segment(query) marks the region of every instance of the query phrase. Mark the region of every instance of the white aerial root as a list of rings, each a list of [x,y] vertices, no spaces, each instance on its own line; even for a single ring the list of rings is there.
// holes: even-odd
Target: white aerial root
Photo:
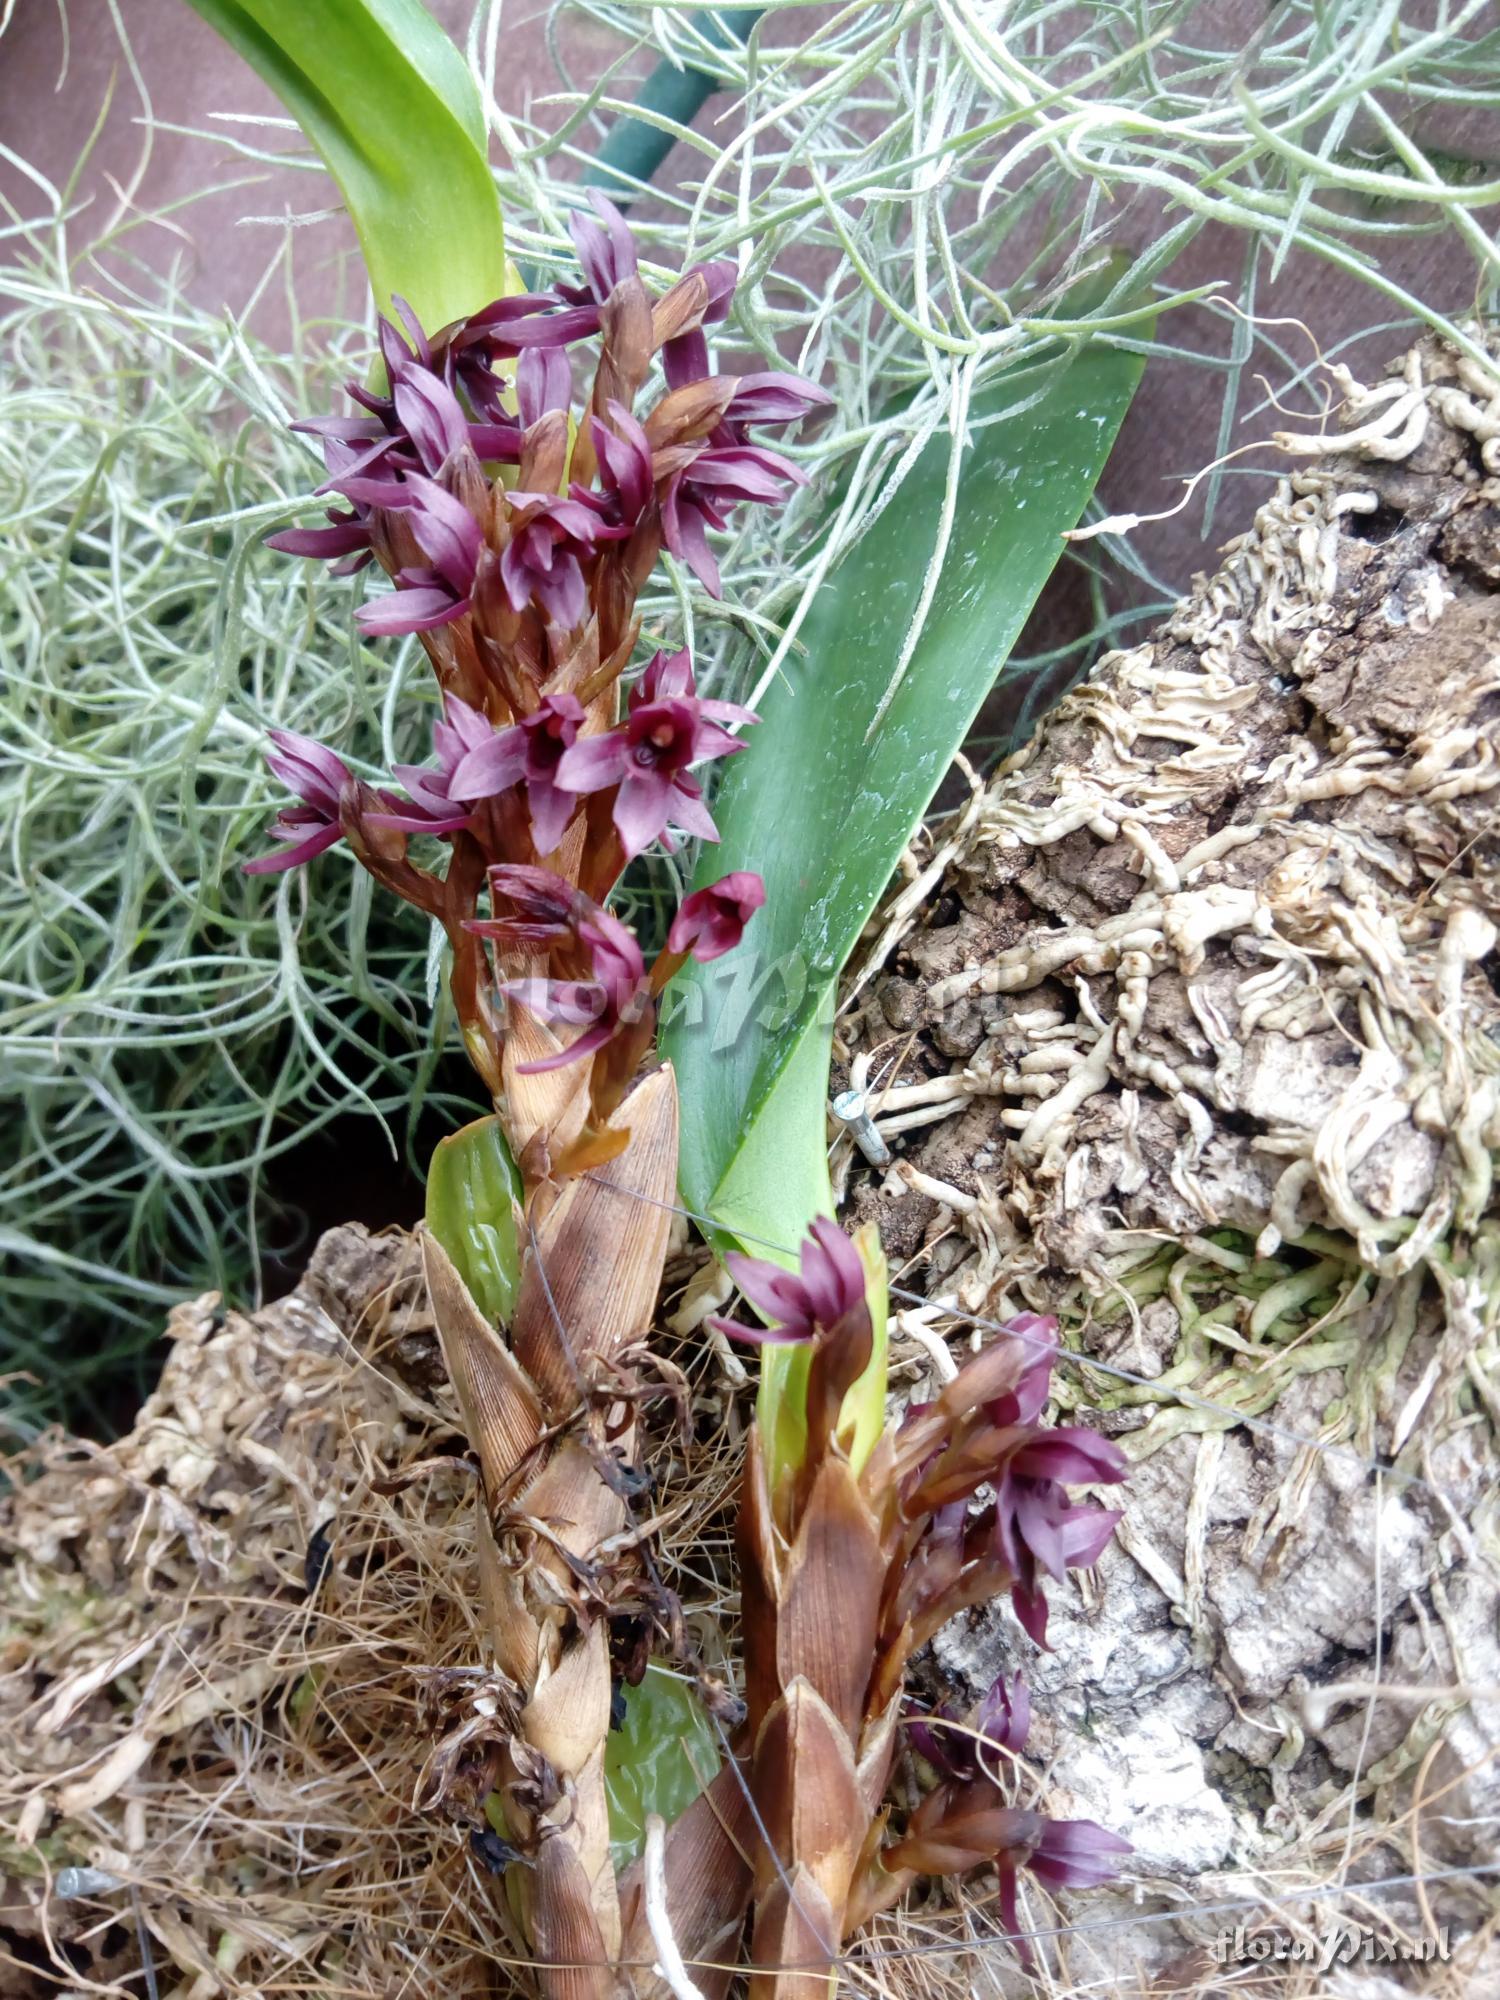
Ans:
[[[644,1855],[644,1906],[648,1927],[658,1954],[653,1970],[667,1985],[678,2000],[706,2000],[702,1991],[691,1978],[684,1963],[669,1921],[665,1872],[665,1823],[659,1814],[647,1816]]]
[[[1224,1115],[1252,1110],[1266,1125],[1256,1152],[1272,1168],[1257,1253],[1268,1257],[1319,1217],[1347,1231],[1367,1268],[1395,1279],[1422,1264],[1455,1225],[1473,1227],[1490,1200],[1500,1123],[1500,1055],[1487,1060],[1473,1040],[1475,969],[1496,947],[1497,924],[1443,875],[1398,923],[1418,886],[1412,853],[1443,850],[1445,809],[1460,798],[1500,794],[1500,747],[1478,704],[1500,689],[1500,667],[1482,656],[1435,688],[1425,729],[1402,748],[1387,735],[1329,724],[1326,740],[1288,733],[1258,765],[1266,693],[1241,652],[1247,637],[1294,682],[1315,673],[1338,617],[1341,522],[1378,504],[1351,467],[1407,459],[1442,420],[1500,448],[1500,375],[1466,358],[1411,352],[1398,376],[1366,389],[1339,367],[1331,370],[1350,428],[1335,437],[1282,436],[1284,449],[1319,462],[1282,480],[1220,572],[1173,616],[1166,640],[1111,655],[961,816],[944,859],[1054,849],[1082,831],[1121,850],[1142,883],[1129,907],[1085,924],[1066,905],[1007,948],[932,983],[925,996],[929,1015],[981,1021],[983,1039],[949,1074],[889,1089],[877,1104],[883,1133],[894,1137],[990,1096],[1020,1182],[1082,1190],[1088,1164],[1072,1151],[1085,1108],[1106,1090],[1121,1104],[1119,1192],[1140,1188],[1151,1170],[1139,1137],[1141,1093],[1168,1104],[1178,1134],[1166,1177],[1205,1230],[1221,1223],[1220,1196],[1202,1170]],[[1265,1059],[1334,1027],[1350,1043],[1350,1067],[1326,1073],[1331,1101],[1265,1103]],[[1433,1144],[1443,1157],[1413,1213],[1385,1215],[1355,1188],[1363,1168],[1398,1141],[1412,1161]],[[1254,794],[1254,817],[1173,849],[1173,835],[1199,795],[1214,799],[1221,772]],[[1441,621],[1452,596],[1434,566],[1390,620],[1420,633]],[[1327,811],[1378,794],[1406,809],[1410,843]],[[977,1201],[904,1164],[902,1179],[939,1199],[974,1234]],[[912,908],[903,890],[853,991],[885,961]],[[1151,1013],[1162,976],[1171,977],[1186,1019],[1166,1036]],[[1071,991],[1078,1018],[1059,1016],[1049,997],[1058,983]],[[1258,872],[1246,847],[1274,840],[1274,865]],[[1009,999],[1042,987],[1049,1009],[1022,1010]],[[1070,746],[1038,783],[1046,744]],[[1113,987],[1113,1005],[1096,1006],[1088,985]],[[1226,944],[1242,971],[1226,984]]]

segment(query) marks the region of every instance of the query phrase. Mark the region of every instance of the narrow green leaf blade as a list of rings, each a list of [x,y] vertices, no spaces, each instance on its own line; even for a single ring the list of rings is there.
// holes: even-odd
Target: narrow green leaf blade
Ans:
[[[524,1187],[497,1116],[491,1115],[469,1124],[439,1142],[430,1165],[426,1197],[426,1221],[486,1318],[496,1327],[508,1323],[519,1282],[521,1256],[517,1220]]]
[[[496,185],[488,167],[485,117],[477,86],[454,43],[417,0],[188,0],[269,84],[316,148],[339,187],[357,233],[379,310],[389,312],[393,293],[408,299],[425,326],[434,329],[477,309],[507,291],[502,217]]]
[[[729,763],[715,808],[722,844],[704,853],[699,884],[741,867],[762,872],[768,900],[737,953],[678,975],[664,1045],[678,1069],[683,1110],[681,1180],[685,1202],[760,1255],[796,1243],[810,1218],[811,1156],[825,1145],[828,1029],[834,983],[913,829],[951,763],[1098,479],[1143,367],[1141,358],[1095,343],[1032,382],[1033,406],[978,428],[985,415],[1017,405],[1029,385],[1011,378],[990,404],[976,403],[944,565],[904,679],[882,710],[937,544],[951,455],[946,436],[929,444],[895,500],[828,580],[801,631],[806,653],[768,695],[748,750]]]

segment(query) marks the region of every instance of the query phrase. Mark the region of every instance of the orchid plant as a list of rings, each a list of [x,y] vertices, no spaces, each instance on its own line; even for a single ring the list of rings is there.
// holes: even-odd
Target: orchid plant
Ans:
[[[251,872],[284,873],[343,843],[375,879],[443,927],[461,1038],[494,1110],[438,1147],[422,1241],[431,1305],[479,1482],[476,1535],[489,1666],[438,1692],[420,1802],[469,1827],[477,1858],[502,1876],[501,1915],[544,2000],[723,1993],[750,1915],[751,1991],[761,2000],[825,1996],[844,1939],[921,1875],[996,1866],[1006,1927],[1018,1931],[1017,1870],[1054,1885],[1099,1881],[1125,1844],[1088,1821],[1050,1821],[1020,1797],[1029,1703],[1018,1675],[996,1684],[954,1747],[955,1717],[909,1715],[904,1680],[911,1657],[954,1612],[1007,1592],[1033,1641],[1046,1643],[1045,1580],[1095,1560],[1118,1516],[1065,1490],[1121,1480],[1123,1455],[1089,1431],[1042,1422],[1057,1334],[1050,1320],[1015,1320],[935,1397],[886,1423],[886,1271],[873,1230],[852,1241],[826,1215],[813,1221],[795,1271],[732,1252],[728,1269],[763,1323],[720,1322],[730,1336],[789,1353],[764,1372],[738,1513],[744,1700],[693,1670],[726,1751],[718,1773],[667,1829],[648,1810],[646,1853],[616,1871],[605,1751],[653,1652],[690,1666],[682,1618],[639,1521],[641,1406],[677,1383],[649,1342],[678,1186],[678,1083],[655,1045],[659,1004],[674,977],[735,951],[767,900],[761,873],[741,864],[687,894],[653,957],[609,902],[627,866],[652,847],[718,841],[703,774],[741,751],[754,712],[701,694],[689,650],[642,652],[637,597],[664,550],[717,597],[715,535],[739,507],[778,505],[804,475],[765,435],[817,415],[832,399],[782,369],[735,376],[716,368],[709,339],[734,304],[736,266],[698,262],[653,294],[623,216],[597,192],[570,223],[577,274],[542,291],[514,290],[433,328],[385,280],[404,259],[430,299],[450,300],[455,279],[327,103],[317,38],[281,0],[246,0],[257,34],[236,13],[220,22],[297,112],[347,194],[383,302],[377,379],[348,384],[352,412],[300,423],[322,445],[326,520],[271,536],[275,549],[392,579],[355,614],[367,638],[416,637],[437,680],[431,759],[366,783],[331,746],[273,731],[267,761],[290,793]],[[381,103],[399,124],[405,16],[422,49],[413,81],[445,101],[444,156],[459,161],[471,219],[492,203],[471,101],[415,0],[368,20],[382,50]],[[889,1825],[887,1781],[904,1744],[935,1783],[902,1828]],[[366,9],[340,0],[334,66],[348,76]],[[481,225],[467,250],[472,268],[512,274]]]
[[[327,522],[274,535],[277,549],[354,570],[376,562],[395,582],[355,614],[368,636],[417,635],[438,681],[432,760],[371,786],[326,745],[277,732],[268,759],[292,795],[254,872],[298,867],[343,840],[377,880],[444,926],[463,1043],[496,1108],[480,1126],[503,1160],[510,1270],[484,1306],[461,1231],[430,1229],[424,1251],[438,1329],[481,1479],[478,1529],[493,1673],[482,1703],[448,1720],[430,1763],[425,1800],[502,1839],[507,1922],[546,1995],[614,1995],[665,1923],[682,1951],[718,1964],[752,1904],[753,1990],[770,2000],[825,1993],[843,1938],[920,1874],[998,1864],[1007,1925],[1017,1928],[1016,1869],[1055,1883],[1096,1880],[1123,1843],[1088,1822],[1054,1823],[1013,1801],[1014,1783],[990,1759],[1024,1747],[1027,1701],[1018,1679],[998,1688],[977,1717],[972,1758],[956,1760],[929,1721],[912,1743],[941,1779],[898,1838],[887,1839],[886,1785],[901,1739],[909,1658],[955,1611],[1009,1590],[1025,1630],[1045,1643],[1044,1578],[1095,1560],[1117,1516],[1065,1491],[1124,1477],[1119,1450],[1086,1430],[1041,1423],[1056,1336],[1051,1321],[1019,1319],[937,1396],[885,1427],[885,1275],[877,1241],[815,1220],[796,1271],[731,1253],[729,1270],[765,1324],[720,1323],[735,1338],[804,1350],[751,1431],[739,1524],[745,1687],[738,1737],[714,1785],[664,1836],[656,1905],[638,1868],[615,1877],[603,1765],[618,1681],[639,1682],[652,1646],[681,1655],[681,1614],[644,1554],[630,1504],[640,1488],[636,1412],[666,1374],[647,1346],[676,1186],[677,1085],[652,1048],[658,1002],[676,972],[734,951],[766,896],[759,874],[737,869],[685,898],[653,960],[607,901],[628,864],[653,844],[717,838],[699,772],[738,751],[752,712],[700,695],[688,651],[658,651],[636,672],[636,595],[665,546],[715,594],[721,583],[708,535],[739,505],[775,504],[803,475],[759,434],[812,416],[829,398],[796,374],[716,372],[705,332],[730,309],[734,267],[699,264],[653,298],[623,217],[598,193],[572,223],[580,282],[502,299],[433,333],[403,303],[380,327],[382,386],[348,385],[356,414],[308,420],[327,461]],[[592,377],[575,408],[576,352],[594,342]],[[658,358],[660,393],[636,413]]]

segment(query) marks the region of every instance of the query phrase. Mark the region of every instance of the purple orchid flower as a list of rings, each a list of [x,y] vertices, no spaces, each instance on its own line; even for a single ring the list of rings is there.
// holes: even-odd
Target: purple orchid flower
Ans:
[[[829,1218],[817,1218],[802,1243],[798,1272],[792,1273],[768,1261],[730,1252],[725,1261],[730,1274],[751,1303],[770,1323],[758,1329],[718,1316],[708,1323],[733,1338],[755,1345],[799,1345],[836,1329],[848,1314],[867,1310],[866,1276],[860,1257],[849,1237]]]
[[[454,385],[463,390],[475,412],[494,427],[514,426],[505,402],[511,385],[507,378],[496,372],[495,364],[534,352],[559,356],[570,343],[598,332],[599,317],[596,309],[557,311],[559,295],[548,293],[507,295],[468,317],[449,337],[446,366]],[[515,428],[516,449],[519,453],[520,430]]]
[[[430,561],[428,567],[404,569],[397,574],[395,593],[360,607],[355,616],[362,630],[370,636],[423,632],[449,623],[467,613],[484,539],[480,525],[462,502],[430,479],[411,472],[386,504],[396,501],[406,513],[413,536]],[[361,482],[349,482],[356,497],[367,497],[369,489]]]
[[[433,738],[437,767],[396,764],[392,772],[408,793],[410,807],[369,815],[369,823],[412,833],[446,834],[468,827],[473,813],[473,803],[454,798],[452,787],[454,776],[467,756],[495,738],[497,733],[489,719],[453,694],[446,699],[446,716],[434,723]]]
[[[1097,1560],[1121,1516],[1119,1510],[1072,1503],[1062,1489],[1064,1483],[1119,1483],[1128,1475],[1128,1460],[1114,1443],[1078,1426],[1048,1430],[1021,1429],[995,1477],[995,1549],[1013,1575],[1012,1602],[1022,1626],[1039,1646],[1046,1647],[1047,1605],[1038,1570],[1061,1582],[1067,1568],[1088,1566]]]
[[[996,1852],[1000,1910],[1007,1933],[1019,1943],[1023,1964],[1029,1964],[1032,1955],[1022,1933],[1017,1902],[1017,1875],[1023,1865],[1050,1887],[1095,1887],[1115,1876],[1119,1859],[1133,1851],[1130,1843],[1090,1820],[1053,1820],[1033,1811],[1013,1807],[992,1815],[1003,1826],[1002,1841]]]
[[[720,725],[724,720],[754,721],[753,713],[730,704],[698,700],[686,652],[668,656],[657,654],[632,692],[625,721],[606,734],[578,742],[561,763],[557,781],[575,791],[589,793],[618,786],[612,814],[628,860],[641,852],[671,826],[716,842],[717,830],[703,803],[701,786],[688,775],[689,766],[733,754],[746,747]]]
[[[454,774],[450,788],[457,799],[474,800],[493,796],[520,781],[525,784],[535,846],[541,854],[552,852],[561,840],[578,804],[577,792],[559,782],[559,768],[585,721],[585,709],[574,696],[563,693],[544,697],[535,711],[512,728],[493,734],[465,757]]]
[[[333,575],[355,574],[373,559],[373,509],[367,504],[353,501],[348,508],[330,507],[326,512],[327,527],[285,529],[266,538],[266,546],[285,554],[334,562]],[[320,491],[326,493],[343,477],[350,473],[359,455],[355,445],[365,428],[363,421],[328,419],[291,427],[295,429],[312,429],[320,422],[323,426],[322,448],[328,477]]]
[[[986,1775],[985,1766],[995,1753],[1021,1754],[1030,1731],[1031,1703],[1022,1675],[1018,1671],[1008,1680],[1003,1674],[997,1677],[979,1704],[967,1729],[944,1726],[962,1721],[959,1711],[947,1705],[934,1711],[931,1718],[915,1718],[908,1724],[908,1738],[927,1762],[948,1779],[965,1780]]]
[[[501,557],[501,578],[512,607],[519,614],[534,598],[551,621],[570,631],[583,622],[588,606],[580,558],[592,554],[599,527],[594,515],[576,500],[552,495],[514,491],[509,494],[511,536]]]
[[[244,873],[257,874],[280,872],[306,863],[341,839],[340,802],[344,789],[354,781],[348,767],[334,753],[307,736],[279,729],[268,732],[272,749],[267,752],[267,765],[301,803],[282,807],[269,830],[273,838],[286,844],[282,851],[264,855],[243,864]]]
[[[587,292],[559,286],[561,295],[569,300],[591,298],[602,306],[620,283],[638,274],[638,258],[633,235],[618,209],[596,188],[588,191],[594,218],[576,210],[569,220],[569,229],[587,285]]]
[[[591,977],[571,982],[529,977],[500,983],[497,990],[542,1019],[585,1029],[567,1048],[518,1068],[521,1075],[543,1072],[592,1055],[622,1031],[640,1021],[651,1001],[641,947],[627,926],[580,891],[543,868],[500,866],[489,871],[493,895],[513,902],[518,918],[469,921],[464,928],[508,946],[573,937],[586,955]]]
[[[747,427],[755,424],[779,426],[795,422],[812,410],[832,406],[833,397],[808,379],[791,372],[772,371],[741,376],[722,421],[729,433],[725,438],[715,435],[714,442],[747,443]]]
[[[593,417],[589,423],[601,479],[597,489],[575,482],[570,486],[570,497],[597,514],[596,540],[620,540],[633,531],[655,497],[653,456],[647,434],[633,415],[613,399],[607,404],[610,426]]]
[[[786,486],[806,484],[805,476],[783,456],[762,447],[737,443],[707,447],[668,481],[662,499],[662,525],[666,546],[693,571],[705,588],[716,598],[723,596],[719,567],[707,543],[707,530],[727,527],[731,505],[744,501],[779,504],[786,498]]]
[[[555,943],[571,935],[577,923],[587,916],[592,905],[578,888],[544,867],[527,864],[510,864],[490,870],[491,895],[510,903],[510,915],[485,921],[481,934],[509,948]]]
[[[752,914],[763,906],[767,897],[763,877],[752,871],[734,871],[686,898],[676,914],[668,933],[666,950],[673,955],[690,953],[701,963],[708,963],[738,947]]]

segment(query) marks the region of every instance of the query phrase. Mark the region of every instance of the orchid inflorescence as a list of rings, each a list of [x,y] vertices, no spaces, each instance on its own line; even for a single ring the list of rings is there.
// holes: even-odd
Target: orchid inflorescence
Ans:
[[[655,842],[718,838],[697,772],[739,751],[751,711],[699,695],[688,652],[656,652],[619,705],[619,687],[640,636],[635,599],[664,547],[717,595],[721,580],[708,537],[739,503],[777,503],[804,477],[787,457],[753,440],[756,428],[789,425],[829,401],[824,392],[790,372],[714,373],[704,329],[726,318],[736,286],[732,263],[696,264],[654,299],[641,277],[630,229],[598,194],[571,223],[582,282],[503,298],[431,336],[404,304],[379,326],[385,386],[347,385],[358,413],[298,424],[320,439],[329,475],[319,491],[338,498],[324,526],[285,530],[269,540],[284,553],[331,559],[341,574],[377,561],[396,585],[355,614],[366,635],[418,635],[436,672],[442,701],[430,764],[395,767],[400,792],[362,782],[332,750],[287,731],[273,731],[269,765],[295,796],[271,827],[279,849],[247,865],[264,874],[298,866],[343,839],[378,880],[443,923],[454,954],[453,988],[467,1049],[494,1093],[505,1089],[503,1041],[520,1008],[529,1016],[520,1073],[593,1058],[593,1125],[610,1114],[651,1039],[655,999],[688,954],[706,960],[732,949],[764,894],[758,877],[739,871],[683,904],[666,950],[648,973],[629,929],[603,907],[626,865]],[[409,842],[424,835],[449,845],[444,876],[410,858]],[[574,348],[598,340],[592,384],[575,399]],[[658,355],[665,386],[643,416],[634,411]],[[556,908],[542,929],[526,914],[549,896]]]
[[[1052,1317],[1017,1315],[928,1402],[915,1403],[858,1464],[849,1402],[874,1353],[869,1271],[854,1243],[830,1221],[818,1220],[803,1243],[797,1271],[731,1252],[729,1271],[766,1324],[756,1328],[719,1318],[719,1330],[758,1344],[807,1346],[806,1443],[794,1468],[777,1468],[764,1438],[752,1439],[741,1518],[747,1661],[758,1800],[791,1797],[798,1775],[776,1766],[793,1737],[861,1836],[818,1858],[782,1853],[809,1868],[795,1913],[768,1880],[762,1899],[767,1935],[757,1929],[757,1963],[785,1962],[792,1946],[832,1953],[841,1937],[900,1894],[918,1875],[997,1865],[1006,1928],[1018,1931],[1016,1872],[1021,1866],[1054,1885],[1103,1881],[1129,1844],[1090,1821],[1057,1821],[1013,1803],[1001,1764],[1025,1748],[1031,1707],[1020,1675],[998,1681],[981,1704],[966,1738],[952,1738],[942,1716],[908,1723],[913,1743],[942,1777],[898,1840],[885,1842],[881,1801],[897,1735],[905,1670],[914,1653],[959,1611],[1008,1592],[1020,1624],[1039,1646],[1047,1643],[1046,1581],[1096,1561],[1120,1517],[1116,1510],[1072,1500],[1068,1486],[1120,1483],[1128,1469],[1120,1448],[1086,1428],[1043,1421],[1059,1333]],[[820,1551],[826,1598],[814,1637],[800,1590],[812,1550]]]

